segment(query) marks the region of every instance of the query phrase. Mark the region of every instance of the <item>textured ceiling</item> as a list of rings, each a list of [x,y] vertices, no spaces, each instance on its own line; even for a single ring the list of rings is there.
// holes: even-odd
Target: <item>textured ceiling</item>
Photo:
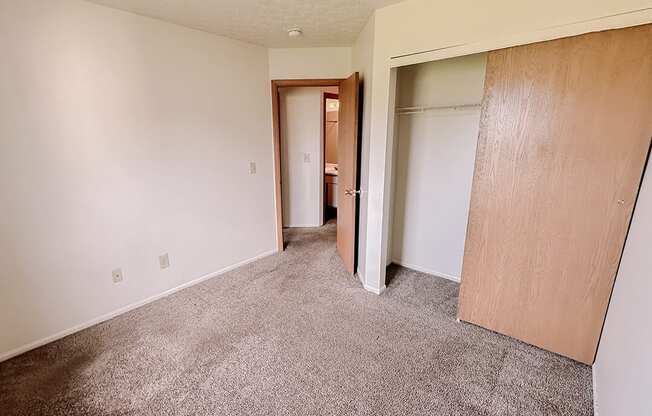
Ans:
[[[88,0],[94,3],[128,11],[220,35],[270,47],[351,46],[374,10],[402,0]],[[294,27],[300,27],[304,34],[298,38],[289,38],[286,31]]]

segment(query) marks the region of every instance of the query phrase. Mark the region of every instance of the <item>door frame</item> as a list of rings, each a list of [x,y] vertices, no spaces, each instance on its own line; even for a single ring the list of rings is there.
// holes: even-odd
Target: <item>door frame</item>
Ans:
[[[327,99],[335,99],[339,100],[339,93],[323,92],[321,94],[321,115],[322,145],[322,156],[321,160],[322,164],[321,171],[321,183],[325,186],[325,176],[326,142],[327,110]],[[327,194],[327,189],[324,187],[322,194],[323,194],[322,198],[321,209],[322,213],[321,218],[322,224],[326,224],[326,214],[327,208],[326,204]]]
[[[282,182],[281,157],[281,136],[280,109],[279,88],[286,87],[326,87],[339,86],[344,79],[334,78],[336,79],[301,79],[271,80],[272,117],[273,133],[274,155],[275,206],[276,220],[276,239],[277,251],[284,251],[283,226]],[[322,165],[322,174],[324,169]]]

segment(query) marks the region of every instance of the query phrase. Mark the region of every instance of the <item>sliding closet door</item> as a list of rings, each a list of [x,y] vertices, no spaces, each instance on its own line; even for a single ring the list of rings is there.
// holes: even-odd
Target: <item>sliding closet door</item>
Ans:
[[[459,318],[586,363],[592,364],[635,201],[652,133],[652,24],[638,27],[596,33],[491,52],[488,57],[486,81],[463,268],[459,308]]]

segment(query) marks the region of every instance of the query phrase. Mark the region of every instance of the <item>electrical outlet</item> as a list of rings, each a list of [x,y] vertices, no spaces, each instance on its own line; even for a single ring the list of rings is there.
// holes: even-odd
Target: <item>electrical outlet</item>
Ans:
[[[311,159],[311,154],[309,153],[304,153],[304,163],[310,163]]]
[[[166,253],[160,256],[159,257],[159,264],[161,269],[165,269],[170,267],[169,255]]]
[[[256,163],[254,162],[250,162],[249,167],[249,173],[253,175],[256,174]]]
[[[112,271],[112,276],[113,282],[117,284],[118,283],[123,281],[123,274],[121,269],[116,269]]]

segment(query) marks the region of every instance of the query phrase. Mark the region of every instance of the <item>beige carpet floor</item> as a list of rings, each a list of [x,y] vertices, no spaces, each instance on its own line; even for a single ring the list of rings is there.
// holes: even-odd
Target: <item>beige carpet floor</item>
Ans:
[[[394,266],[389,270],[390,284],[381,297],[366,292],[354,278],[347,276],[336,253],[334,225],[315,230],[289,230],[287,252],[266,258],[21,356],[0,364],[0,415],[24,415],[518,415],[592,415],[591,368],[455,319],[459,284]]]

